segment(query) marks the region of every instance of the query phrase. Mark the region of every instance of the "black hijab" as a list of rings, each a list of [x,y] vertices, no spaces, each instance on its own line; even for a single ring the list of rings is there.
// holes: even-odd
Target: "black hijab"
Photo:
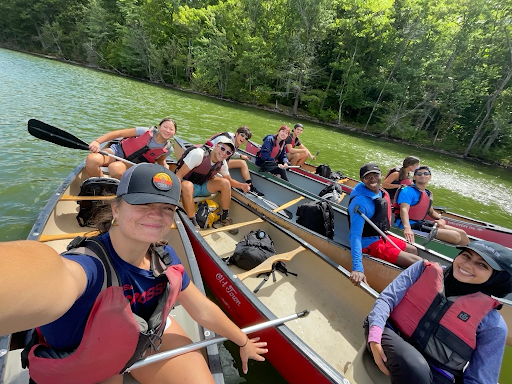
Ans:
[[[469,284],[458,281],[453,275],[453,266],[449,266],[444,272],[444,284],[446,297],[466,295],[479,292],[501,298],[512,292],[512,277],[508,272],[494,270],[490,278],[485,282],[481,284]]]

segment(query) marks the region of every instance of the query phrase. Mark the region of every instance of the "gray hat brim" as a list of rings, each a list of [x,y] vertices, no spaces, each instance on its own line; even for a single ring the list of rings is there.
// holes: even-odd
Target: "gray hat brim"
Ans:
[[[470,243],[469,245],[464,246],[460,246],[456,247],[457,249],[462,250],[466,250],[468,249],[473,251],[483,258],[492,269],[499,271],[504,271],[504,269],[493,259],[481,251],[481,250],[473,248]]]
[[[128,204],[133,205],[142,205],[156,203],[172,204],[183,209],[180,203],[174,199],[166,196],[156,194],[142,193],[133,193],[127,194],[121,196]]]

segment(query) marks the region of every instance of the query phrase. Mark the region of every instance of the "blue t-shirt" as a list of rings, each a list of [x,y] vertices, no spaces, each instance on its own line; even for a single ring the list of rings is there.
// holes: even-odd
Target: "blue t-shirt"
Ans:
[[[64,255],[63,257],[76,262],[81,265],[87,276],[87,285],[81,296],[65,314],[55,321],[40,328],[47,341],[53,348],[68,350],[78,346],[82,338],[89,313],[103,285],[104,273],[102,263],[94,257],[86,255]],[[141,269],[121,259],[115,251],[112,245],[109,233],[98,237],[107,248],[124,290],[125,297],[130,300],[132,311],[139,316],[147,320],[156,308],[159,296],[164,292],[167,284],[167,279],[165,275],[155,278],[152,271]],[[169,246],[165,246],[165,251],[169,253],[173,265],[182,264],[174,250]],[[185,271],[182,280],[182,291],[188,287],[191,280]]]
[[[419,202],[421,194],[422,193],[415,188],[409,186],[404,188],[399,194],[396,201],[399,205],[401,203],[405,203],[410,206],[414,206]],[[402,221],[398,218],[394,224],[399,228],[404,229]],[[420,221],[409,220],[411,225]]]

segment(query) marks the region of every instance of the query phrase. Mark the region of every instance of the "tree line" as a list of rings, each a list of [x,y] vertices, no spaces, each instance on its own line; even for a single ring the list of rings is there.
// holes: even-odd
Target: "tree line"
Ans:
[[[170,84],[246,103],[285,109],[295,115],[308,115],[324,122],[351,125],[363,131],[506,165],[512,163],[512,116],[510,112],[512,67],[511,0],[182,0],[8,0],[0,2],[0,43],[6,47],[44,53],[160,83]]]

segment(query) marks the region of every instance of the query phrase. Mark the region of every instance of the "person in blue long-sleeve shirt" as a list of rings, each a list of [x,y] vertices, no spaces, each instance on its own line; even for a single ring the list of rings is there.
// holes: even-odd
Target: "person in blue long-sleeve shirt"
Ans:
[[[360,170],[360,178],[362,182],[357,185],[351,193],[351,199],[349,204],[350,226],[350,232],[349,236],[352,256],[352,271],[350,277],[351,281],[356,285],[366,281],[362,261],[362,254],[365,253],[403,267],[407,267],[421,259],[417,254],[416,248],[397,238],[393,238],[393,243],[382,238],[380,234],[367,223],[360,213],[364,214],[368,218],[384,233],[390,228],[390,214],[391,204],[389,200],[389,194],[384,190],[380,188],[382,176],[379,166],[375,163],[366,163]],[[356,207],[360,212],[358,214]]]
[[[263,139],[263,143],[256,157],[256,165],[260,167],[259,172],[269,172],[287,181],[288,181],[286,170],[290,163],[286,154],[286,140],[290,132],[290,128],[284,124],[279,129],[276,135],[268,135]]]
[[[498,311],[501,303],[492,297],[504,297],[512,292],[512,250],[495,243],[481,240],[457,248],[462,250],[449,267],[442,268],[435,263],[424,261],[416,263],[401,273],[378,297],[365,325],[367,334],[368,346],[379,369],[391,378],[391,383],[440,384],[450,383],[477,384],[497,384],[507,336],[507,325]]]

